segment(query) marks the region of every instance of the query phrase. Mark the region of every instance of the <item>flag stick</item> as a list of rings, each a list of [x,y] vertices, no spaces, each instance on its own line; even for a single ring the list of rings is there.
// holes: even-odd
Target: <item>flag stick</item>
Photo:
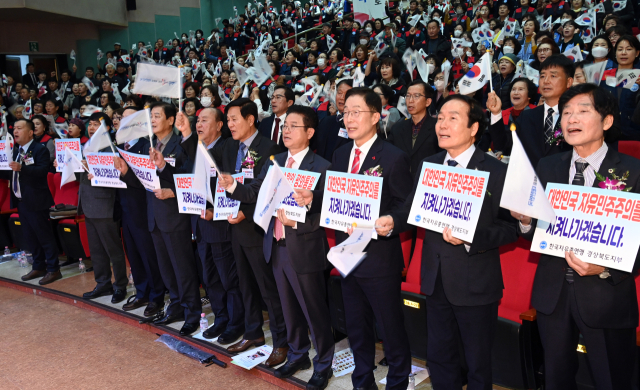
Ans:
[[[493,92],[492,77],[491,71],[489,74],[489,79],[491,91]],[[489,54],[489,64],[490,70],[492,65],[492,60],[490,52],[490,50],[487,50],[487,54]]]

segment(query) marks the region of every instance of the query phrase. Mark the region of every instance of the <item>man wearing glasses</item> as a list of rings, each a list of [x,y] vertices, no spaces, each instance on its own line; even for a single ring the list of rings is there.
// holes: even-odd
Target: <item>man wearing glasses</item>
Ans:
[[[356,367],[352,375],[352,386],[357,389],[377,389],[373,371],[375,367],[375,345],[374,321],[378,324],[384,344],[384,352],[389,366],[386,389],[406,389],[411,368],[410,348],[404,325],[400,294],[403,260],[399,235],[389,235],[372,240],[366,249],[367,256],[346,278],[341,279],[349,341],[353,352]],[[348,135],[354,142],[339,147],[333,155],[332,170],[356,174],[367,174],[371,169],[380,172],[383,180],[381,196],[380,215],[393,214],[401,209],[406,197],[411,191],[412,179],[409,166],[410,162],[406,153],[383,140],[377,133],[380,123],[382,105],[380,97],[370,89],[359,87],[346,92],[344,111],[344,122]],[[307,205],[315,194],[308,191],[299,191]],[[346,233],[335,231],[336,242],[340,243],[348,237]]]
[[[428,115],[427,111],[432,102],[434,92],[432,88],[422,81],[416,80],[410,84],[405,98],[408,112],[411,114],[411,117],[397,123],[393,126],[386,141],[388,141],[408,154],[411,161],[410,167],[412,175],[420,168],[421,161],[425,158],[437,153],[441,150],[438,146],[438,142],[435,130],[435,126],[436,120]]]
[[[293,195],[299,205],[308,207],[304,224],[289,219],[284,209],[279,209],[264,235],[263,250],[266,261],[273,265],[273,272],[282,304],[289,348],[287,355],[287,363],[274,371],[277,378],[291,378],[297,371],[308,369],[311,365],[308,354],[311,345],[308,333],[309,329],[317,353],[314,359],[314,372],[306,389],[325,389],[332,374],[332,364],[334,349],[329,310],[326,301],[326,290],[324,272],[328,265],[326,255],[329,249],[324,228],[320,227],[320,214],[325,174],[331,163],[311,151],[309,145],[318,125],[317,115],[313,108],[296,105],[289,107],[283,129],[283,141],[288,150],[275,156],[275,161],[282,167],[321,173],[315,194],[317,198],[311,203],[312,196]],[[220,180],[226,185],[231,198],[247,203],[255,203],[263,181],[272,163],[270,160],[263,168],[259,177],[248,185],[237,184],[227,175],[222,175]]]
[[[292,106],[295,100],[295,96],[293,92],[290,88],[283,86],[277,86],[274,90],[271,100],[271,107],[273,114],[260,122],[258,130],[263,136],[270,139],[280,147],[280,152],[286,151],[282,137],[282,131],[287,113],[288,108]]]

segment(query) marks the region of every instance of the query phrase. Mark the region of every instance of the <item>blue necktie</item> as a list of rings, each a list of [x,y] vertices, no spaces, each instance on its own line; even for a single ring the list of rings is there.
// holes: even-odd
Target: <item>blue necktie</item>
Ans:
[[[455,160],[449,159],[451,160],[447,160],[447,164],[452,167],[456,167],[458,164]]]
[[[246,146],[244,143],[240,143],[238,152],[237,156],[235,169],[236,173],[240,172],[243,159],[244,159],[244,152],[246,148]]]

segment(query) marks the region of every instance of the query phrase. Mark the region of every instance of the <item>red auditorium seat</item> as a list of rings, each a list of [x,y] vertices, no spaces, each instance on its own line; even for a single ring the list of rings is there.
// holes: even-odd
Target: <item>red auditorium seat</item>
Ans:
[[[500,249],[502,271],[504,284],[503,297],[499,304],[498,319],[492,355],[493,379],[494,383],[506,387],[520,389],[528,389],[540,387],[539,377],[540,367],[542,363],[541,348],[537,327],[535,309],[531,309],[530,302],[534,276],[540,255],[529,251],[531,243],[521,238],[517,242],[505,246]]]
[[[58,224],[57,231],[64,252],[70,259],[86,258],[90,257],[90,253],[89,248],[84,216],[82,215],[71,218],[61,219]],[[79,183],[76,181],[66,184],[60,188],[61,178],[61,173],[56,173],[54,177],[54,183],[58,190],[56,191],[55,204],[61,204],[78,206],[78,197]]]
[[[16,209],[11,209],[10,204],[10,189],[8,180],[0,180],[0,246],[18,247],[18,243],[11,238],[10,231],[9,220],[11,215],[17,211]]]
[[[54,200],[55,200],[55,196],[57,189],[54,182],[55,173],[51,172],[49,172],[47,178],[48,186]]]
[[[403,276],[406,276],[410,261],[411,257],[412,235],[412,231],[408,231],[406,232],[400,233],[401,246],[402,248],[404,264],[403,272]]]
[[[640,141],[619,141],[618,146],[618,151],[621,153],[629,155],[638,159],[640,159]]]

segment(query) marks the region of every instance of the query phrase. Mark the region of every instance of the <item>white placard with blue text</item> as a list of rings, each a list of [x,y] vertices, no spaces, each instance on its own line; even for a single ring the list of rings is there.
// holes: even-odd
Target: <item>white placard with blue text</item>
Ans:
[[[294,189],[301,189],[314,190],[321,175],[320,173],[289,168],[281,168],[285,176]],[[291,220],[303,223],[305,222],[307,212],[306,207],[300,207],[293,198],[293,192],[285,198],[281,204],[276,207],[273,216],[277,216],[277,210],[283,206],[287,217]],[[269,170],[271,170],[273,166],[269,166]]]
[[[383,177],[378,177],[332,171],[326,171],[326,176],[324,193],[321,212],[320,226],[345,232],[355,222],[359,228],[373,228],[376,221],[379,217],[381,196],[383,181]],[[374,230],[373,237],[377,239],[377,235]]]
[[[426,229],[441,233],[445,227],[451,228],[453,236],[463,241],[472,243],[484,198],[490,173],[483,171],[466,169],[444,165],[424,162],[422,166],[421,173],[407,222]]]
[[[121,188],[127,188],[126,184],[120,180],[120,172],[115,168],[113,160],[113,153],[87,153],[85,157],[87,162],[88,167],[93,176],[91,183],[92,186],[100,187]]]
[[[240,205],[241,202],[227,197],[225,189],[221,187],[216,182],[216,189],[214,203],[213,220],[227,220],[228,216],[237,217]],[[244,184],[245,173],[239,173],[231,176],[239,183]]]
[[[178,202],[179,213],[190,214],[203,215],[206,208],[206,194],[194,188],[194,174],[174,174],[174,179],[176,191],[176,198]]]
[[[640,244],[640,194],[597,188],[554,183],[547,183],[546,194],[557,217],[553,224],[538,220],[530,251],[565,258],[565,251],[572,251],[582,261],[631,273]]]

